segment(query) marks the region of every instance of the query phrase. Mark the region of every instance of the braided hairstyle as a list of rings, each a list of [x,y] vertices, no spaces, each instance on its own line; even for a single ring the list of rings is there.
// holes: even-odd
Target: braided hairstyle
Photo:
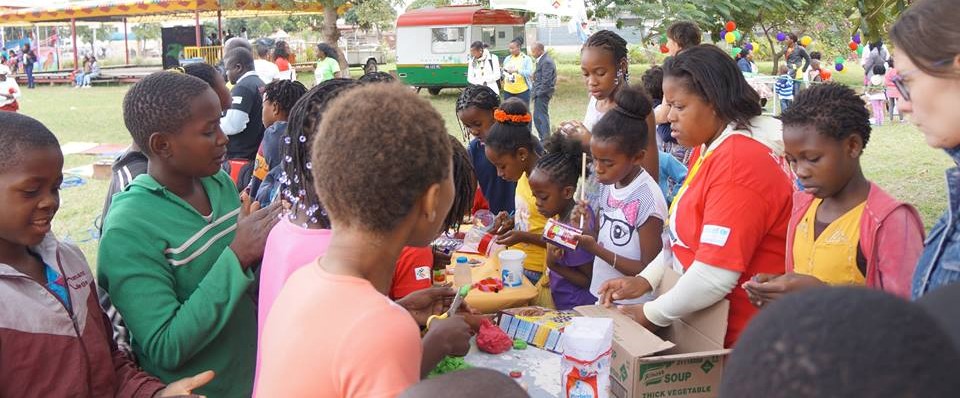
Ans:
[[[535,169],[545,173],[549,176],[550,180],[558,184],[562,187],[576,187],[581,176],[582,161],[582,157],[584,153],[584,147],[581,141],[563,134],[552,134],[544,143],[544,148],[547,154],[538,159]]]
[[[207,83],[214,88],[217,82],[216,77],[219,73],[213,66],[203,62],[198,62],[183,66],[182,69],[187,74],[199,78]]]
[[[455,191],[453,204],[443,224],[443,231],[454,231],[458,230],[462,221],[464,216],[469,214],[472,209],[477,186],[477,182],[472,162],[466,149],[460,141],[452,135],[448,135],[449,141],[452,148],[453,160],[453,175]]]
[[[123,98],[123,113],[124,123],[134,142],[145,154],[150,155],[149,138],[153,133],[178,133],[184,125],[192,116],[190,102],[212,89],[207,83],[198,78],[182,73],[163,71],[150,74],[132,86]]]
[[[618,67],[618,74],[622,74],[622,77],[627,80],[629,79],[629,72],[624,64],[628,65],[628,52],[626,40],[613,31],[607,30],[600,30],[591,35],[584,44],[581,49],[581,53],[588,48],[599,48],[608,51],[613,55],[614,65]]]
[[[292,109],[298,100],[307,92],[307,88],[303,84],[298,81],[284,80],[272,81],[264,87],[264,100],[269,101],[275,105],[280,111],[289,116]]]
[[[521,148],[526,148],[530,153],[534,153],[536,145],[536,139],[531,133],[530,122],[517,122],[507,121],[503,122],[497,121],[492,127],[484,143],[489,148],[497,153],[506,154],[513,154]],[[503,102],[500,108],[505,113],[510,116],[518,116],[529,115],[529,111],[527,105],[517,98],[512,98]]]
[[[622,153],[630,155],[638,154],[642,149],[646,148],[650,133],[646,120],[652,109],[652,103],[642,87],[625,87],[617,92],[614,98],[617,105],[597,122],[592,131],[594,138],[601,140],[615,140]]]
[[[330,222],[314,188],[310,148],[312,140],[320,124],[323,112],[330,101],[350,88],[361,85],[357,81],[350,79],[333,79],[323,82],[312,88],[296,102],[289,113],[288,124],[282,137],[280,150],[281,162],[281,174],[278,180],[280,184],[280,193],[283,199],[292,205],[288,216],[292,221],[302,214],[309,223],[324,229],[330,228]]]
[[[796,127],[813,126],[817,132],[828,137],[841,141],[852,135],[859,135],[862,139],[864,148],[869,141],[871,132],[870,116],[862,99],[850,88],[844,85],[836,83],[825,83],[799,92],[793,104],[780,115],[780,119],[785,127],[792,126]]]
[[[500,107],[500,99],[497,93],[490,88],[484,85],[470,85],[462,91],[456,102],[455,111],[458,113],[469,108],[473,107],[493,113],[496,109]],[[461,129],[463,136],[463,141],[469,141],[469,137],[458,116],[457,121]]]

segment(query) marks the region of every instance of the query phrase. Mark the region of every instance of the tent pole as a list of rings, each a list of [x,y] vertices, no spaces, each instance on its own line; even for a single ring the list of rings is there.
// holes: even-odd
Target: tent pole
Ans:
[[[218,5],[217,16],[217,25],[219,41],[221,46],[221,51],[223,50],[222,49],[224,37],[223,33],[222,16],[221,10]]]
[[[72,43],[73,49],[73,56],[74,62],[73,67],[75,71],[78,67],[78,63],[79,59],[78,57],[77,36],[75,20],[72,17],[71,22]]]
[[[195,10],[195,34],[196,44],[197,48],[202,46],[201,34],[201,30],[199,18],[199,10]]]
[[[128,38],[128,30],[127,19],[125,16],[123,19],[124,37],[125,59],[125,63],[126,65],[130,65],[129,55]]]

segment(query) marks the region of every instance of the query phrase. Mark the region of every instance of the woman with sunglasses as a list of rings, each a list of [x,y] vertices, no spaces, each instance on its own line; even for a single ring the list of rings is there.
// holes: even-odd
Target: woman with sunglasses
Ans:
[[[928,145],[945,150],[960,165],[960,64],[960,9],[955,0],[925,0],[915,3],[903,13],[890,31],[890,38],[895,43],[894,58],[900,75],[892,80],[900,92],[902,99],[900,106],[901,111],[910,115],[913,122],[922,132]],[[945,285],[960,281],[960,168],[955,167],[946,171],[948,190],[948,209],[931,231],[914,274],[913,298],[917,298]]]

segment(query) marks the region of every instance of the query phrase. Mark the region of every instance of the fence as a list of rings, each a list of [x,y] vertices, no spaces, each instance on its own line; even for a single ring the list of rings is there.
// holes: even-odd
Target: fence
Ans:
[[[188,47],[184,47],[184,58],[188,59],[193,58],[202,58],[207,63],[211,65],[215,65],[221,60],[221,46],[206,46],[200,47],[190,46]]]

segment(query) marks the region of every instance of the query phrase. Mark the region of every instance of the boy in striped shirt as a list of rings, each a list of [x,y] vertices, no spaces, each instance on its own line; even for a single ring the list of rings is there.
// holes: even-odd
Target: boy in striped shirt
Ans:
[[[794,92],[794,78],[788,74],[787,65],[780,65],[779,72],[779,77],[775,85],[776,91],[780,99],[781,107],[781,112],[789,108],[793,101],[795,93]]]

